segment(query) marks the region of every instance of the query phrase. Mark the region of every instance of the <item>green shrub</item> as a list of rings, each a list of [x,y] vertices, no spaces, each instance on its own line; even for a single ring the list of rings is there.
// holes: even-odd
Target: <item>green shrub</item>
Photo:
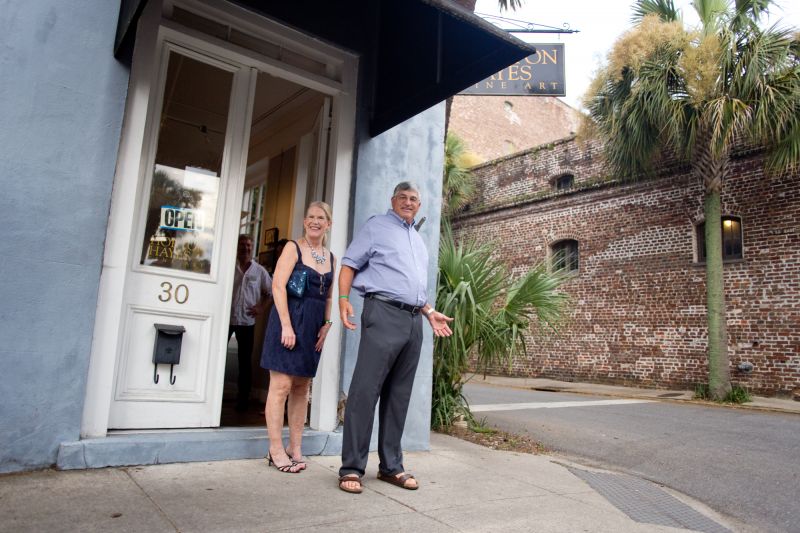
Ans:
[[[694,395],[694,399],[706,400],[710,399],[710,392],[708,384],[705,383],[695,384]]]
[[[752,401],[752,397],[749,392],[745,387],[738,385],[733,385],[731,391],[727,393],[725,397],[717,403],[741,404],[747,403]],[[694,399],[711,400],[709,385],[705,383],[702,383],[695,385],[695,390]]]
[[[751,402],[752,398],[748,390],[744,387],[738,385],[734,385],[731,390],[726,396],[723,401],[727,403],[743,404],[744,403]]]

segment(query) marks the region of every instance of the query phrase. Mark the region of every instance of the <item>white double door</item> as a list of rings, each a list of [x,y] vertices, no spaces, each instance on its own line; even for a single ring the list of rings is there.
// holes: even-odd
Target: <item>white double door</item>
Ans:
[[[108,428],[163,428],[219,426],[232,283],[257,69],[165,40],[160,45],[159,67],[151,85],[141,160],[138,169],[136,205],[125,280]],[[153,364],[158,349],[179,360],[178,364]]]

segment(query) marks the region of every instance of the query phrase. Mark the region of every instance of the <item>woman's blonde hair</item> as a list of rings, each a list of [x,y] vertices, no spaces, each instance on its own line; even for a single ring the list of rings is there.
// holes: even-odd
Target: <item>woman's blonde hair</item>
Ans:
[[[329,204],[325,202],[321,201],[313,201],[307,206],[305,214],[307,218],[309,211],[312,207],[316,207],[320,209],[324,212],[327,219],[329,223],[332,223],[332,210]],[[323,246],[327,246],[328,239],[328,235],[329,231],[326,231],[323,236],[322,243]],[[304,231],[304,239],[305,237],[305,229]]]

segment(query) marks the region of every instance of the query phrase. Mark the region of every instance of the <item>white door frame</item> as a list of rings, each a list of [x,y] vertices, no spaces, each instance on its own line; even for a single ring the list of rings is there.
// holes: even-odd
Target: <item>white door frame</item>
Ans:
[[[330,99],[326,97],[323,101],[317,114],[312,130],[301,137],[297,147],[297,165],[290,235],[297,235],[302,231],[305,209],[307,201],[320,200],[327,201],[323,196],[324,179],[327,174],[325,163],[328,158],[326,153],[328,148],[327,138],[329,125]]]
[[[237,236],[256,74],[254,68],[207,54],[200,47],[190,47],[180,35],[162,28],[159,32],[160,64],[158,80],[150,94],[148,128],[144,135],[147,145],[143,148],[137,197],[138,210],[129,255],[133,260],[129,265],[123,303],[125,316],[121,324],[115,375],[115,386],[109,420],[109,427],[123,428],[215,427],[219,425],[225,358],[218,357],[227,344],[227,314],[219,311],[221,305],[229,310],[234,266],[231,245]],[[138,253],[146,244],[145,227],[153,173],[160,134],[169,59],[175,53],[232,75],[217,198],[213,216],[214,250],[208,274],[144,265]],[[147,374],[149,354],[155,334],[150,325],[156,322],[186,326],[183,363],[178,368],[179,384],[164,382],[153,384]],[[184,289],[180,298],[177,291],[180,286]]]
[[[323,58],[338,71],[338,80],[310,73],[182,26],[162,17],[174,3],[167,0],[163,3],[150,0],[140,20],[134,53],[105,245],[81,430],[82,438],[106,436],[121,339],[121,325],[125,314],[124,292],[127,270],[137,263],[138,249],[137,204],[130,199],[141,197],[138,192],[143,185],[143,154],[146,138],[146,119],[155,90],[154,86],[163,41],[168,40],[211,56],[234,61],[319,91],[332,97],[334,122],[331,133],[331,153],[328,171],[336,185],[330,199],[335,219],[331,234],[331,248],[341,253],[346,247],[355,128],[357,57],[263,18],[255,25],[253,13],[229,4],[212,4],[205,0],[183,0],[179,4],[220,20],[225,20],[252,33],[263,31],[272,40],[280,40],[288,48],[303,50]],[[313,429],[328,431],[336,428],[342,328],[337,320],[328,336],[314,386],[310,424]],[[225,208],[240,206],[242,190],[225,200]],[[220,257],[233,254],[235,243],[227,243],[220,251]],[[227,315],[229,302],[220,302],[219,312]]]

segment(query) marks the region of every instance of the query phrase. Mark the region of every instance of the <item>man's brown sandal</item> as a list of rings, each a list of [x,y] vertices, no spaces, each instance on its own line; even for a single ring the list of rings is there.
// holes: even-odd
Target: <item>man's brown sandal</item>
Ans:
[[[379,472],[376,479],[378,479],[408,490],[416,490],[420,487],[418,483],[412,486],[411,486],[406,483],[410,480],[416,481],[416,479],[413,475],[405,473],[401,475],[386,474]]]
[[[350,493],[359,494],[363,491],[361,478],[355,474],[348,474],[343,476],[339,477],[339,488],[344,491]],[[351,488],[344,486],[344,482],[353,482],[358,484],[358,488]]]

